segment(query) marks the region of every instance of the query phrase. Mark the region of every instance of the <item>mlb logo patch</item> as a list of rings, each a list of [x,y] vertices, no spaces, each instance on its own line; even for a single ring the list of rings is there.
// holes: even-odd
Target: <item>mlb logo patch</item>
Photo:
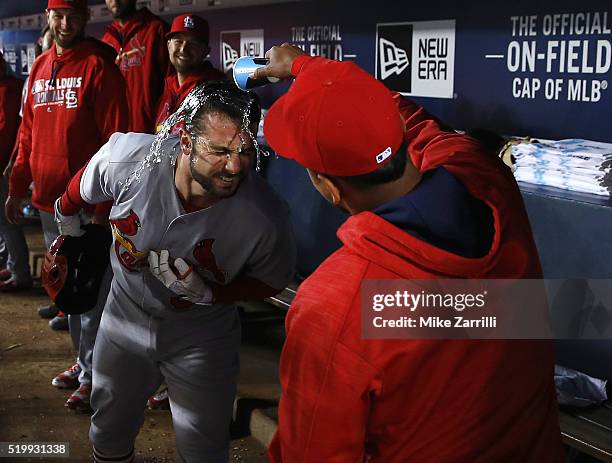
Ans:
[[[454,20],[430,21],[377,24],[376,47],[376,77],[384,83],[387,87],[404,95],[429,97],[448,98],[454,98],[455,23],[455,19]]]
[[[194,28],[194,22],[192,17],[190,16],[186,16],[184,19],[184,27],[190,29]]]
[[[376,157],[376,162],[379,164],[383,162],[392,155],[392,151],[391,147],[387,147],[383,152],[379,153]]]

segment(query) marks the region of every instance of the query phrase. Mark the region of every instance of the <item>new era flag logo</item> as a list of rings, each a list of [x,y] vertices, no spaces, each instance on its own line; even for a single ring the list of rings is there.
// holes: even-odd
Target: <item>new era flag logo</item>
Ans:
[[[221,49],[221,61],[223,72],[227,72],[233,69],[233,65],[236,59],[242,56],[263,57],[265,52],[264,45],[264,29],[252,29],[250,30],[222,31],[220,35]]]
[[[410,64],[406,51],[398,47],[392,42],[383,38],[379,38],[378,52],[380,56],[381,78],[383,80],[387,79],[392,74],[400,75]]]
[[[376,77],[382,81],[387,87],[404,95],[446,98],[452,98],[454,94],[453,86],[454,80],[455,20],[445,20],[443,21],[430,21],[377,24],[376,51]]]

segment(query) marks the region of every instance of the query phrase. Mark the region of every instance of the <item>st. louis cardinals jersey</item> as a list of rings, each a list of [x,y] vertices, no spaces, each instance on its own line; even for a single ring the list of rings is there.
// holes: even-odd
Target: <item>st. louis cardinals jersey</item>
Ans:
[[[273,288],[283,289],[292,277],[295,263],[295,247],[286,205],[260,177],[253,173],[247,175],[235,194],[205,209],[189,213],[185,212],[175,187],[173,158],[180,152],[178,138],[172,137],[162,144],[162,161],[151,168],[145,167],[138,178],[125,187],[126,179],[136,171],[150,149],[155,136],[135,133],[123,134],[116,132],[90,161],[83,174],[80,184],[80,192],[82,199],[91,204],[113,200],[110,218],[114,239],[111,259],[114,273],[114,289],[150,314],[164,318],[198,316],[204,312],[211,315],[223,306],[217,305],[202,311],[202,307],[180,299],[153,276],[148,269],[147,257],[149,251],[167,249],[172,258],[184,258],[207,281],[226,284],[243,274],[257,279]]]

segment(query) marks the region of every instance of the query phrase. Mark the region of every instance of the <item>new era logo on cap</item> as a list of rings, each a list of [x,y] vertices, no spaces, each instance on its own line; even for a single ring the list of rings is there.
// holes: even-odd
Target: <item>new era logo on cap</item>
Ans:
[[[392,155],[392,148],[389,146],[382,152],[376,156],[376,162],[379,164],[383,162]]]
[[[190,29],[194,28],[194,22],[192,17],[190,16],[186,16],[184,19],[184,27]]]

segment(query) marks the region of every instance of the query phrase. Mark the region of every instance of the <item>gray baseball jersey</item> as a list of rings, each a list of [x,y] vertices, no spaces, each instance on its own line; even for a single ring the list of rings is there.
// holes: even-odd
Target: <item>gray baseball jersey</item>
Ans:
[[[90,204],[113,200],[110,218],[114,238],[112,260],[115,281],[131,301],[150,314],[166,318],[170,317],[199,316],[203,307],[186,303],[169,290],[148,271],[147,256],[149,251],[167,249],[172,258],[184,258],[206,280],[225,285],[242,273],[257,279],[274,288],[282,289],[292,278],[295,262],[295,247],[286,205],[261,178],[254,173],[248,174],[234,195],[202,210],[186,213],[179,198],[174,181],[174,165],[170,161],[180,150],[178,138],[172,137],[162,144],[162,162],[151,168],[142,169],[140,177],[124,189],[125,179],[134,172],[148,153],[155,136],[142,134],[117,134],[113,135],[92,159],[83,174],[80,186],[81,197]],[[209,314],[220,306],[206,309]]]

